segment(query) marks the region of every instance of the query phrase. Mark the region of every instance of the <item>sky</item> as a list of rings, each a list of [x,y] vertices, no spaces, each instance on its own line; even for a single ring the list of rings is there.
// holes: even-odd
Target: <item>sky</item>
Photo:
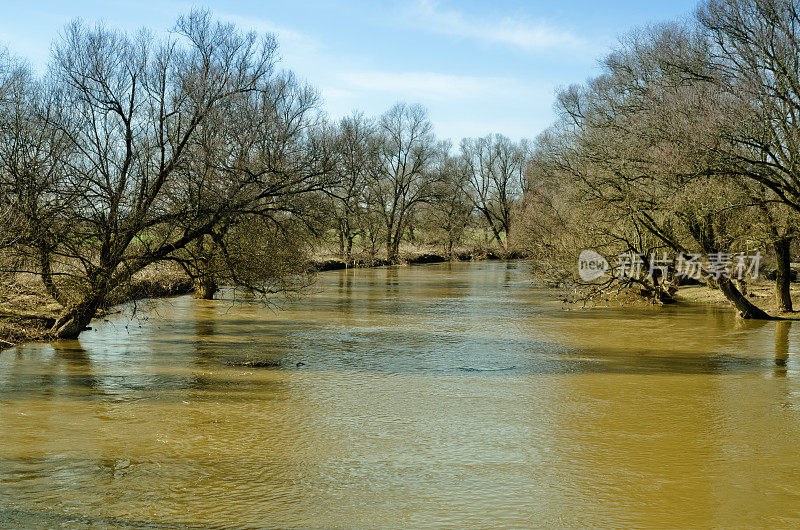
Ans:
[[[104,23],[131,32],[145,26],[158,34],[168,32],[178,16],[195,8],[207,9],[220,19],[234,23],[244,29],[277,34],[283,66],[322,91],[325,111],[335,120],[356,110],[377,116],[398,101],[423,104],[428,110],[437,135],[457,143],[460,138],[502,133],[514,139],[537,137],[554,119],[553,102],[557,88],[584,81],[599,72],[599,60],[631,29],[662,21],[691,16],[697,0],[672,0],[668,2],[580,0],[543,1],[505,0],[484,1],[464,0],[349,1],[313,0],[207,0],[187,1],[157,0],[132,1],[102,0],[2,0],[0,12],[0,42],[16,54],[27,58],[37,71],[45,71],[53,41],[72,18]]]

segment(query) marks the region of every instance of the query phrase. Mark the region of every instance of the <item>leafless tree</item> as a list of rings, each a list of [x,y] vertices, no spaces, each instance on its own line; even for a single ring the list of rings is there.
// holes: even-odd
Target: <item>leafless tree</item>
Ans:
[[[323,189],[330,188],[335,181],[333,140],[326,135],[319,109],[319,95],[315,89],[299,82],[290,72],[275,76],[259,90],[242,94],[233,99],[228,107],[221,107],[198,127],[197,142],[191,146],[183,169],[187,182],[196,189],[184,199],[194,202],[196,210],[212,204],[221,205],[237,194],[242,202],[209,231],[169,257],[178,262],[196,282],[196,294],[203,298],[212,298],[218,287],[225,283],[244,286],[252,291],[264,293],[287,290],[287,271],[294,271],[295,278],[306,268],[305,251],[309,233],[319,229]],[[281,264],[265,254],[288,257],[284,249],[291,249],[295,257]],[[249,240],[248,256],[239,256],[234,249],[246,250],[241,241]]]
[[[378,139],[377,158],[371,177],[371,192],[378,214],[383,220],[387,259],[391,261],[397,261],[400,242],[407,230],[415,208],[432,197],[435,175],[430,170],[433,160],[441,151],[436,142],[426,110],[421,106],[398,103],[380,117],[377,129]]]
[[[720,124],[725,121],[713,95],[713,87],[685,77],[686,70],[676,64],[695,57],[693,40],[699,37],[688,28],[678,25],[664,25],[630,35],[604,63],[604,73],[582,87],[573,87],[559,94],[559,103],[564,119],[561,129],[570,140],[561,143],[564,150],[557,158],[556,168],[564,175],[569,175],[580,191],[574,205],[586,212],[598,240],[619,252],[634,252],[647,256],[663,249],[684,253],[699,252],[706,254],[735,251],[744,240],[740,228],[752,205],[747,189],[739,184],[735,168],[726,164],[726,158],[708,146],[719,143]],[[766,314],[743,295],[729,278],[723,277],[714,281],[743,317],[766,318]],[[631,277],[625,280],[645,281]]]
[[[4,162],[24,184],[41,181],[28,202],[34,206],[22,210],[36,237],[15,249],[26,259],[28,269],[40,275],[48,292],[66,308],[52,330],[60,338],[76,337],[113,293],[146,267],[166,261],[182,259],[181,252],[202,238],[218,236],[248,217],[266,217],[286,209],[280,200],[288,193],[319,189],[329,153],[308,130],[312,123],[295,115],[307,104],[275,105],[278,100],[302,101],[305,93],[275,71],[276,45],[275,37],[239,33],[233,26],[214,22],[207,12],[194,12],[179,19],[170,38],[162,41],[143,31],[132,37],[102,26],[88,27],[79,21],[70,24],[54,47],[52,63],[35,116],[40,118],[41,131],[18,152],[11,150]],[[43,158],[47,172],[38,169],[42,161],[25,153],[37,153],[35,138],[42,138],[50,144]]]
[[[464,169],[468,176],[467,182],[470,196],[476,209],[483,217],[500,247],[505,249],[511,232],[512,212],[515,204],[522,196],[526,178],[525,174],[529,159],[529,149],[526,141],[515,143],[503,135],[495,134],[480,138],[472,138],[464,139],[461,144],[461,151]]]
[[[439,174],[434,186],[433,197],[425,206],[420,213],[421,223],[435,243],[441,246],[447,259],[454,259],[454,248],[462,242],[467,228],[470,224],[473,205],[467,193],[466,173],[462,170],[460,158],[456,156],[444,155],[439,160],[436,170]]]
[[[753,181],[754,195],[760,205],[778,265],[776,296],[779,308],[785,311],[793,310],[789,290],[790,271],[789,267],[791,242],[796,235],[795,222],[786,223],[782,220],[785,216],[770,206],[779,201],[800,212],[800,93],[800,16],[797,3],[792,0],[709,0],[701,3],[697,13],[697,18],[710,45],[708,60],[713,69],[713,75],[709,80],[720,93],[719,99],[725,104],[726,113],[730,118],[724,136],[727,141],[721,148],[740,173]]]
[[[352,259],[353,241],[361,230],[361,224],[365,219],[368,203],[366,190],[371,174],[374,170],[373,165],[377,159],[378,144],[375,132],[375,124],[361,113],[356,113],[341,119],[335,132],[336,160],[336,181],[329,191],[333,201],[332,209],[335,220],[335,227],[338,238],[340,258],[348,264]]]

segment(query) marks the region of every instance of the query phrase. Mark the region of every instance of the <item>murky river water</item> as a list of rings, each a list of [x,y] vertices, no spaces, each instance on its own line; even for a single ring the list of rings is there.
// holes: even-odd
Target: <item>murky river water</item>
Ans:
[[[550,292],[530,286],[523,263],[484,262],[321,273],[314,293],[276,310],[256,304],[196,301],[187,297],[139,305],[136,317],[117,315],[96,324],[77,341],[22,347],[0,353],[0,527],[200,526],[204,527],[489,525],[544,526],[642,524],[650,526],[744,525],[797,526],[800,519],[800,324],[766,323],[738,326],[728,309],[668,309],[646,313],[621,310],[565,311]],[[252,359],[282,361],[279,367],[251,368],[226,364]]]

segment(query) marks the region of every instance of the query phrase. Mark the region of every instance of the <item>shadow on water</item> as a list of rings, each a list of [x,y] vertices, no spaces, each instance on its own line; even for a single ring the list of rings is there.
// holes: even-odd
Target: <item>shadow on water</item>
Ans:
[[[385,281],[386,293],[391,295],[395,295],[399,294],[399,287],[400,283],[399,279],[398,268],[397,266],[389,266],[385,268]]]
[[[353,305],[353,277],[355,273],[353,269],[346,269],[339,272],[337,295],[337,308],[342,312],[350,312]]]
[[[319,274],[319,289],[276,310],[231,300],[199,301],[186,297],[160,301],[141,327],[102,321],[79,341],[24,346],[0,355],[0,527],[83,526],[185,527],[346,526],[513,526],[642,526],[658,520],[671,527],[711,526],[705,514],[731,514],[719,526],[789,526],[797,512],[798,383],[792,351],[800,336],[790,322],[737,322],[729,310],[687,308],[646,311],[621,310],[565,311],[546,291],[531,288],[518,265],[499,262],[373,269]],[[228,364],[244,358],[302,360],[307,364],[259,368]]]
[[[789,359],[789,334],[792,323],[791,321],[779,321],[775,323],[775,358],[774,362],[775,366],[774,374],[779,377],[786,377],[788,372],[787,368]]]
[[[13,396],[29,394],[33,391],[51,400],[66,395],[73,397],[91,397],[103,394],[101,382],[94,372],[92,359],[78,340],[55,342],[49,345],[37,345],[21,346],[7,352],[5,356],[0,357],[4,362],[0,365],[0,397],[7,398]]]

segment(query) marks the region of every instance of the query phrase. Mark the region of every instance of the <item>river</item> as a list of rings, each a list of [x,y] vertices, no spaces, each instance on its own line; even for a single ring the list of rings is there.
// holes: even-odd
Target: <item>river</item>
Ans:
[[[638,525],[657,526],[798,526],[800,515],[800,324],[765,322],[741,325],[728,308],[676,307],[646,310],[564,308],[550,290],[532,286],[525,262],[480,262],[322,272],[310,294],[273,307],[248,301],[243,293],[229,292],[219,301],[200,301],[187,297],[145,302],[97,322],[76,341],[26,345],[0,353],[0,527],[130,527],[454,526],[499,524],[507,526]],[[281,364],[257,368],[235,364],[254,360]]]

